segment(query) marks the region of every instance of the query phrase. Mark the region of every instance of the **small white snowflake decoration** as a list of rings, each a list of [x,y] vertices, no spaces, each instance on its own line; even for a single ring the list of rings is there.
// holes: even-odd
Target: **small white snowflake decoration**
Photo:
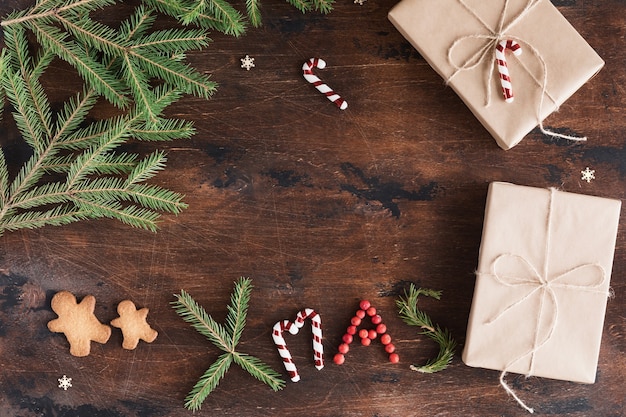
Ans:
[[[244,68],[249,71],[252,67],[255,67],[254,60],[254,58],[252,58],[248,55],[246,55],[245,58],[241,58],[241,64],[242,62],[241,68]]]
[[[65,375],[63,375],[63,377],[58,379],[59,383],[58,387],[64,389],[62,390],[66,390],[71,387],[72,387],[71,380],[72,382],[72,378],[69,378]]]
[[[588,167],[586,167],[586,169],[582,171],[581,172],[581,179],[589,183],[591,182],[591,180],[595,179],[595,170],[592,170]]]

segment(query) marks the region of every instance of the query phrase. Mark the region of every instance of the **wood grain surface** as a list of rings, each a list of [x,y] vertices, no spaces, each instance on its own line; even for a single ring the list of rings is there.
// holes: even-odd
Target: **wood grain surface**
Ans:
[[[168,152],[168,167],[153,182],[184,194],[189,208],[177,216],[165,216],[157,233],[136,230],[114,221],[101,220],[6,234],[0,238],[0,417],[179,417],[193,415],[182,406],[186,395],[220,351],[179,318],[169,303],[184,288],[219,321],[223,321],[233,284],[240,276],[250,277],[254,286],[247,325],[238,349],[261,358],[288,379],[270,336],[273,324],[308,306],[322,315],[327,366],[319,372],[312,365],[310,339],[305,332],[287,340],[303,380],[276,393],[235,366],[207,399],[197,416],[399,417],[416,416],[527,416],[498,384],[498,371],[470,368],[460,360],[474,285],[488,183],[502,181],[622,199],[626,192],[626,3],[622,0],[552,1],[607,63],[605,68],[546,120],[546,127],[589,136],[588,143],[574,143],[546,138],[536,129],[511,151],[502,151],[462,102],[386,19],[396,0],[339,1],[330,15],[302,14],[282,0],[263,1],[263,26],[239,38],[213,33],[210,47],[187,57],[194,66],[210,74],[220,87],[210,101],[188,97],[171,108],[170,115],[194,121],[198,133],[190,139],[157,145]],[[620,224],[612,280],[615,297],[608,302],[596,383],[589,385],[510,374],[509,383],[539,414],[581,417],[626,416],[626,232]],[[96,316],[106,324],[117,316],[116,305],[125,298],[150,309],[148,321],[160,334],[153,344],[141,342],[133,352],[121,349],[122,333],[114,327],[108,344],[93,344],[89,357],[71,357],[64,335],[50,333],[45,324],[56,316],[49,305],[53,294],[61,290],[97,297]],[[423,299],[420,306],[439,324],[450,329],[460,346],[449,369],[427,376],[409,370],[410,363],[422,364],[437,353],[437,346],[400,320],[394,303],[409,283],[444,291],[441,301]],[[367,348],[354,345],[341,367],[331,361],[360,299],[369,299],[379,310],[398,349],[400,364],[390,364],[379,342]],[[349,102],[348,110],[340,111],[302,78],[301,65],[312,56],[325,59],[329,66],[315,72]],[[30,154],[10,118],[8,105],[0,129],[0,139],[13,170]],[[71,68],[58,61],[46,79],[46,89],[59,103],[80,88]],[[31,2],[12,0],[0,3],[2,15]],[[248,53],[257,66],[246,72],[239,61]],[[595,170],[596,179],[588,183],[579,174],[587,167]],[[64,392],[56,380],[66,374],[74,386]],[[156,145],[136,144],[131,150],[147,154]],[[102,105],[101,114],[113,111]]]

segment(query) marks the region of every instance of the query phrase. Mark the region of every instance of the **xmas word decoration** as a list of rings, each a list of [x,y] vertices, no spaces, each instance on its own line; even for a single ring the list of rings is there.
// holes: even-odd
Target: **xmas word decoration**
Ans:
[[[279,374],[258,358],[236,351],[245,325],[252,286],[250,279],[241,277],[235,284],[228,307],[225,325],[216,322],[190,295],[183,290],[172,304],[177,313],[197,331],[208,338],[215,346],[224,352],[203,374],[185,400],[185,407],[193,411],[199,410],[205,399],[216,388],[234,361],[250,374],[276,391],[282,389],[285,383]],[[298,312],[294,321],[284,320],[279,321],[273,326],[272,337],[292,382],[300,381],[300,376],[288,350],[283,335],[285,331],[297,335],[307,319],[310,319],[313,338],[314,362],[317,369],[321,370],[324,366],[321,321],[320,315],[312,308],[304,308]],[[361,329],[358,333],[362,344],[367,346],[379,336],[389,356],[389,361],[396,364],[399,360],[381,317],[368,300],[362,300],[356,313],[352,318],[334,361],[338,365],[344,363],[348,347],[365,317],[369,316],[376,329]],[[430,318],[416,308],[417,296],[423,293],[438,299],[441,292],[417,289],[412,285],[405,300],[398,301],[400,312],[410,318],[404,320],[409,324],[417,323],[425,329],[423,334],[445,335],[445,347],[436,360],[419,370],[426,373],[444,369],[451,359],[454,352],[455,344],[447,330],[442,331],[439,326],[434,327]]]

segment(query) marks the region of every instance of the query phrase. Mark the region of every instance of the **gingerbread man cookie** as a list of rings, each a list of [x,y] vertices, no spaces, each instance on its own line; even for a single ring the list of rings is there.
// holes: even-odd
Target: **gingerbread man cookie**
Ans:
[[[90,355],[91,340],[103,344],[108,341],[111,333],[110,327],[101,323],[95,316],[94,312],[96,300],[94,296],[90,295],[85,296],[81,302],[77,303],[76,297],[71,293],[67,291],[60,291],[53,296],[51,303],[52,310],[58,315],[58,318],[48,322],[48,327],[51,332],[64,333],[70,345],[70,353],[74,356],[80,357]]]
[[[120,302],[117,309],[119,317],[111,321],[111,325],[121,329],[124,338],[122,346],[125,349],[131,350],[135,349],[138,344],[140,339],[148,343],[152,342],[156,339],[158,332],[151,328],[146,320],[149,310],[148,308],[137,309],[134,303],[128,299]]]

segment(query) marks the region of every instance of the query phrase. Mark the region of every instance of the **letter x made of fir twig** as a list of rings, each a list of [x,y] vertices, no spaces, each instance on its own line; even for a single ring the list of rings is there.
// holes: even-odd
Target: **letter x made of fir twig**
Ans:
[[[249,301],[252,288],[251,280],[247,278],[241,278],[235,285],[227,311],[226,323],[223,325],[216,322],[189,294],[182,290],[180,295],[175,295],[177,299],[172,305],[178,314],[187,322],[200,333],[205,336],[217,347],[224,352],[204,373],[185,399],[185,407],[193,411],[199,410],[206,397],[215,389],[230,367],[233,361],[257,379],[268,385],[275,391],[282,389],[285,383],[280,374],[256,357],[235,350],[240,340],[245,325]]]

